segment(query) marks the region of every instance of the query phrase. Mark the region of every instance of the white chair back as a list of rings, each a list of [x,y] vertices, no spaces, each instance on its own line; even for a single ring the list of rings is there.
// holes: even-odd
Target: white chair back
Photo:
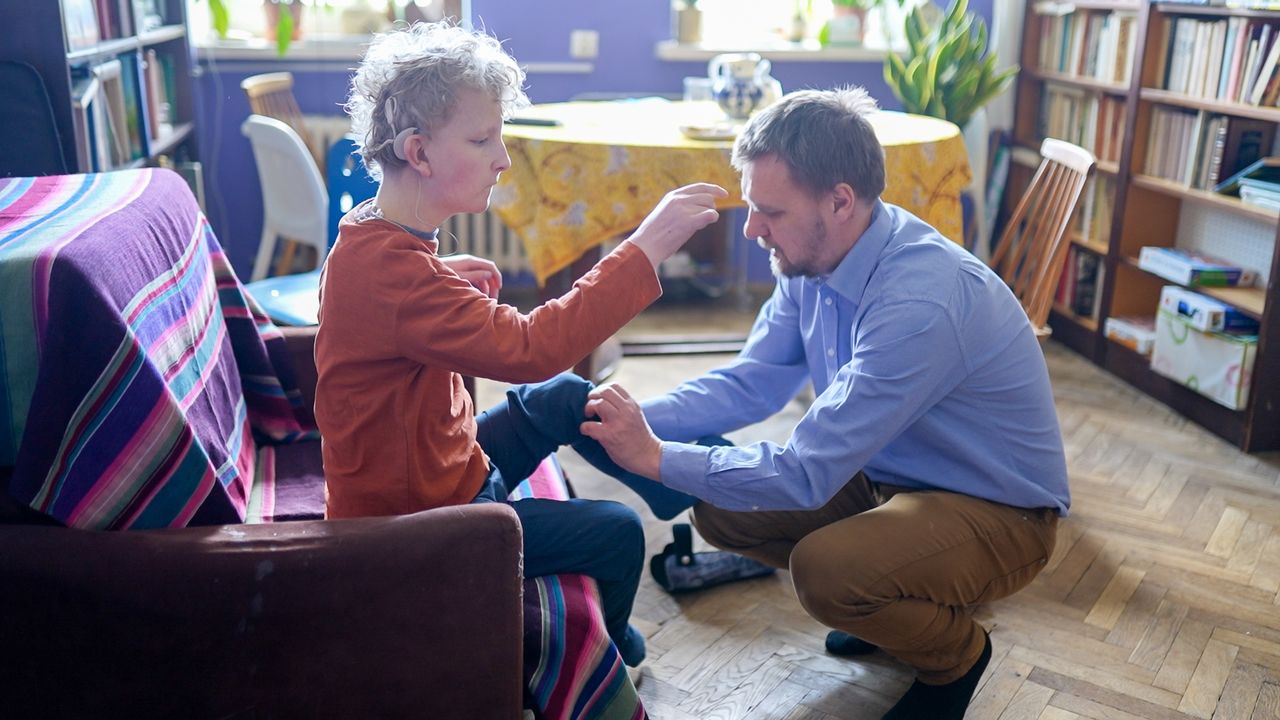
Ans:
[[[322,263],[328,248],[328,199],[323,180],[311,154],[298,134],[282,121],[259,115],[251,115],[242,126],[242,131],[252,145],[263,195],[264,227],[251,279],[258,280],[266,276],[274,252],[277,238],[281,237],[315,248],[316,268]]]

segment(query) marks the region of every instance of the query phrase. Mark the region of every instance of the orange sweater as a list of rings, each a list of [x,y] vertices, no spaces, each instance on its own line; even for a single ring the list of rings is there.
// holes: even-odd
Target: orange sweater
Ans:
[[[400,514],[472,501],[488,471],[488,460],[477,442],[472,403],[463,386],[461,373],[512,383],[541,382],[571,367],[661,295],[657,278],[642,250],[626,242],[577,282],[571,291],[525,315],[484,295],[447,267],[437,255],[437,242],[423,240],[388,221],[370,217],[367,203],[354,209],[342,220],[339,239],[325,263],[321,284],[320,322],[315,351],[318,374],[315,414],[322,437],[328,518]]]

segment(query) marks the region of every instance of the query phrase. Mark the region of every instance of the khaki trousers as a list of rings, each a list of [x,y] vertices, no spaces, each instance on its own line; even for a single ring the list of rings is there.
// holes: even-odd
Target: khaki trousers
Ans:
[[[732,512],[698,502],[693,511],[694,525],[709,543],[789,571],[801,605],[816,620],[872,643],[915,668],[921,682],[938,685],[959,679],[975,664],[984,646],[984,632],[967,611],[967,607],[1007,596],[1026,586],[1044,566],[1053,549],[1058,517],[1055,509],[1021,509],[957,493],[913,490],[874,484],[861,472],[822,508],[811,511]]]

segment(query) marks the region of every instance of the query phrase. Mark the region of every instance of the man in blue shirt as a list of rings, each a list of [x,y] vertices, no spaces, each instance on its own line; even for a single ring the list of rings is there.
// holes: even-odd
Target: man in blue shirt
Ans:
[[[693,509],[694,524],[709,543],[790,571],[800,602],[813,617],[834,628],[827,647],[843,655],[882,649],[916,668],[918,679],[885,718],[961,718],[991,655],[990,639],[965,608],[1019,591],[1043,568],[1053,548],[1057,521],[1069,508],[1069,493],[1062,440],[1042,351],[1019,301],[993,271],[919,219],[878,199],[885,185],[884,153],[866,117],[877,105],[862,89],[795,92],[754,116],[736,142],[733,155],[749,210],[744,232],[769,250],[778,286],[760,312],[744,349],[734,361],[640,406],[619,385],[598,388],[589,402],[583,432],[601,442],[619,466],[702,500]],[[763,441],[739,447],[706,447],[692,442],[758,422],[782,409],[809,380],[818,395],[785,446]]]

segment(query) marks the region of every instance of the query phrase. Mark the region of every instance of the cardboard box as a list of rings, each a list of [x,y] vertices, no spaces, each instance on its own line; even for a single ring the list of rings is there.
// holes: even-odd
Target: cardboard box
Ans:
[[[1147,357],[1151,354],[1154,344],[1156,328],[1155,319],[1150,317],[1108,317],[1104,324],[1104,332],[1105,336]]]
[[[1173,285],[1162,288],[1160,303],[1160,307],[1169,312],[1182,317],[1196,329],[1205,332],[1256,333],[1260,324],[1257,320],[1234,307],[1216,299]]]
[[[1178,382],[1227,407],[1238,410],[1247,406],[1252,373],[1257,349],[1257,336],[1199,332],[1186,319],[1162,309],[1158,310],[1156,333],[1151,365],[1153,371]]]

